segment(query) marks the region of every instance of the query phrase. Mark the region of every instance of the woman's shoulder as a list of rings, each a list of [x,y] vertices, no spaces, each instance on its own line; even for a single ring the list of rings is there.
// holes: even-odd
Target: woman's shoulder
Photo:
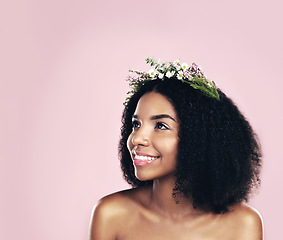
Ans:
[[[94,213],[97,215],[103,215],[103,217],[111,218],[116,217],[122,217],[138,205],[139,205],[141,200],[139,196],[144,189],[142,188],[132,188],[134,189],[129,189],[110,194],[100,199],[97,203],[94,208]]]
[[[254,208],[244,203],[239,203],[241,204],[237,204],[231,207],[230,212],[235,221],[243,222],[246,224],[251,223],[249,224],[254,224],[261,223],[262,221],[262,219],[260,213]]]
[[[263,225],[262,218],[259,212],[254,208],[246,204],[242,203],[235,205],[231,207],[229,212],[228,212],[226,217],[228,221],[232,223],[234,227],[233,226],[235,236],[238,236],[237,240],[238,239],[254,239],[258,240],[263,238]],[[224,215],[224,220],[225,218],[225,213]]]
[[[122,208],[127,211],[129,209],[135,205],[137,205],[142,204],[148,194],[147,195],[148,191],[149,188],[145,187],[136,187],[138,188],[134,188],[121,191],[110,194],[100,199],[95,207],[95,208],[102,209],[109,209],[109,208],[113,210],[115,209],[119,210]]]
[[[117,192],[107,195],[103,197],[98,201],[96,206],[102,208],[102,207],[106,207],[113,206],[125,203],[126,201],[130,201],[131,197],[128,195],[131,195],[131,191],[132,193],[134,189],[127,189],[129,190],[125,190]]]
[[[119,230],[123,228],[125,221],[135,217],[135,214],[142,204],[142,196],[145,191],[146,193],[146,188],[135,188],[117,192],[106,196],[100,199],[94,207],[92,212],[90,232],[90,239],[99,239],[103,236],[104,237],[108,236],[110,240],[111,238],[115,239]]]

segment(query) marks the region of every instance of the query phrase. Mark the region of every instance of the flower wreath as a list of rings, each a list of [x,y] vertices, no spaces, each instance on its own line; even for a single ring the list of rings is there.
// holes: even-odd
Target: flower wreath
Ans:
[[[160,63],[160,58],[157,62],[154,58],[147,58],[146,63],[151,65],[153,68],[147,72],[135,70],[129,70],[130,74],[127,79],[132,90],[127,93],[132,95],[127,98],[124,104],[126,106],[130,99],[133,94],[139,90],[144,83],[152,80],[159,79],[164,80],[165,78],[179,80],[190,85],[192,87],[198,90],[203,94],[208,97],[214,98],[220,100],[216,85],[214,81],[209,81],[200,68],[197,64],[193,63],[190,67],[185,63],[181,63],[177,60],[173,62],[164,62]]]

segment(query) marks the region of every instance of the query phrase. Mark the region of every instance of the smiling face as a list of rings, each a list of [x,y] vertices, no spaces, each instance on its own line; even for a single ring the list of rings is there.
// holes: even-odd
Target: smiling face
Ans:
[[[142,181],[174,176],[176,169],[178,146],[179,140],[178,136],[179,126],[177,115],[173,107],[166,97],[156,92],[151,92],[142,96],[139,101],[132,119],[133,128],[127,142],[128,149],[131,155],[135,169],[135,174],[138,179]]]

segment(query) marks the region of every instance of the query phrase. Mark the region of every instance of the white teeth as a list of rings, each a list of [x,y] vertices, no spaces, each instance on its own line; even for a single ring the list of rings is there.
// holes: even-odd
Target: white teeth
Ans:
[[[155,159],[159,157],[149,157],[145,156],[135,155],[134,159],[135,158],[137,160],[146,161],[150,161]]]

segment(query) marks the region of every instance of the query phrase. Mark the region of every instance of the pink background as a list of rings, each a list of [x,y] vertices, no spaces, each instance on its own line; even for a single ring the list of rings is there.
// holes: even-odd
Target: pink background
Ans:
[[[283,121],[282,92],[283,37],[282,32],[282,0],[261,1],[257,0],[226,1],[222,0],[137,1],[131,0],[109,1],[79,0],[12,0],[0,2],[0,191],[0,239],[59,240],[70,240],[87,239],[89,221],[92,208],[98,199],[105,195],[128,187],[122,178],[117,155],[121,112],[128,87],[125,78],[130,68],[147,69],[144,59],[151,55],[166,61],[179,59],[188,63],[195,61],[202,66],[207,76],[232,97],[250,121],[261,139],[264,155],[264,166],[262,174],[262,187],[250,203],[261,212],[264,220],[266,239],[281,239],[283,193],[281,184],[283,165],[282,149]]]

